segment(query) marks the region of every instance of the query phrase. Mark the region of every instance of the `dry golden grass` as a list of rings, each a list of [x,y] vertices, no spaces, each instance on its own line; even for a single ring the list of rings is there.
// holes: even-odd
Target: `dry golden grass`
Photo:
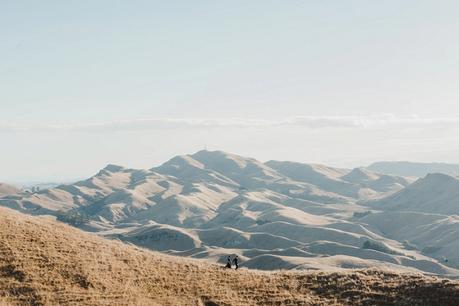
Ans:
[[[105,240],[96,236],[44,218],[26,216],[0,207],[0,304],[23,305],[336,305],[342,304],[359,305],[384,305],[388,304],[407,305],[459,305],[459,286],[456,282],[413,274],[402,274],[372,270],[360,270],[347,273],[317,272],[265,272],[242,270],[225,270],[218,266],[192,260],[167,256],[133,247],[114,241]]]

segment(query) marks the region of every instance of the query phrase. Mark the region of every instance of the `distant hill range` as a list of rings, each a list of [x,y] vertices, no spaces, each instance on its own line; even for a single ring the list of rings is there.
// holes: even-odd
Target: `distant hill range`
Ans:
[[[16,192],[0,196],[0,205],[35,215],[49,215],[62,221],[111,239],[117,239],[143,247],[175,255],[204,259],[213,262],[223,263],[228,254],[238,254],[242,267],[267,270],[288,269],[326,269],[386,267],[399,271],[413,271],[459,279],[459,216],[457,178],[443,174],[431,175],[419,180],[408,177],[384,174],[363,168],[345,169],[286,161],[271,161],[264,163],[255,159],[225,152],[203,150],[190,155],[176,156],[163,164],[149,169],[130,169],[110,164],[90,178],[71,184],[66,184],[32,193]]]
[[[421,163],[402,161],[388,161],[386,162],[378,162],[374,163],[367,167],[368,170],[386,174],[391,175],[403,176],[408,177],[423,177],[429,174],[434,173],[440,173],[452,175],[459,175],[459,164],[437,163]]]

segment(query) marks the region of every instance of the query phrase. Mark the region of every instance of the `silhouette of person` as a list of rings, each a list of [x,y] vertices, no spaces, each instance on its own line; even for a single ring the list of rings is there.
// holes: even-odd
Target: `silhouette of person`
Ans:
[[[225,267],[226,268],[227,268],[231,269],[232,267],[231,261],[231,257],[229,255],[227,259],[227,263]]]
[[[239,269],[238,268],[238,256],[235,256],[234,260],[233,258],[233,262],[235,266],[235,270]]]

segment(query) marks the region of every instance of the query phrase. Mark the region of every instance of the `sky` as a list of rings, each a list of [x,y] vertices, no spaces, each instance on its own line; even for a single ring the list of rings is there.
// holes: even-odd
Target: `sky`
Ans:
[[[135,168],[151,168],[176,155],[193,153],[204,148],[227,151],[265,161],[273,159],[325,164],[343,167],[355,167],[381,160],[395,160],[459,162],[459,22],[457,1],[390,0],[382,1],[351,0],[309,1],[238,1],[126,1],[106,0],[50,1],[0,1],[0,181],[16,183],[46,181],[63,181],[88,177],[109,163]]]

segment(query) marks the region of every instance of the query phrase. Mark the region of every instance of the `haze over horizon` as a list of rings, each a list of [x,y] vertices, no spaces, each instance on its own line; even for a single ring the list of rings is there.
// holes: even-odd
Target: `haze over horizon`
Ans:
[[[433,2],[408,0],[403,2],[331,1],[324,3],[308,1],[234,1],[225,4],[212,1],[179,2],[141,1],[83,1],[64,3],[55,1],[25,2],[1,2],[0,7],[0,89],[2,156],[0,160],[0,182],[14,182],[65,180],[88,177],[109,163],[135,168],[152,168],[176,155],[193,153],[206,147],[210,150],[221,150],[265,161],[275,159],[349,167],[362,166],[380,160],[399,160],[459,163],[459,80],[458,3],[454,1]]]

